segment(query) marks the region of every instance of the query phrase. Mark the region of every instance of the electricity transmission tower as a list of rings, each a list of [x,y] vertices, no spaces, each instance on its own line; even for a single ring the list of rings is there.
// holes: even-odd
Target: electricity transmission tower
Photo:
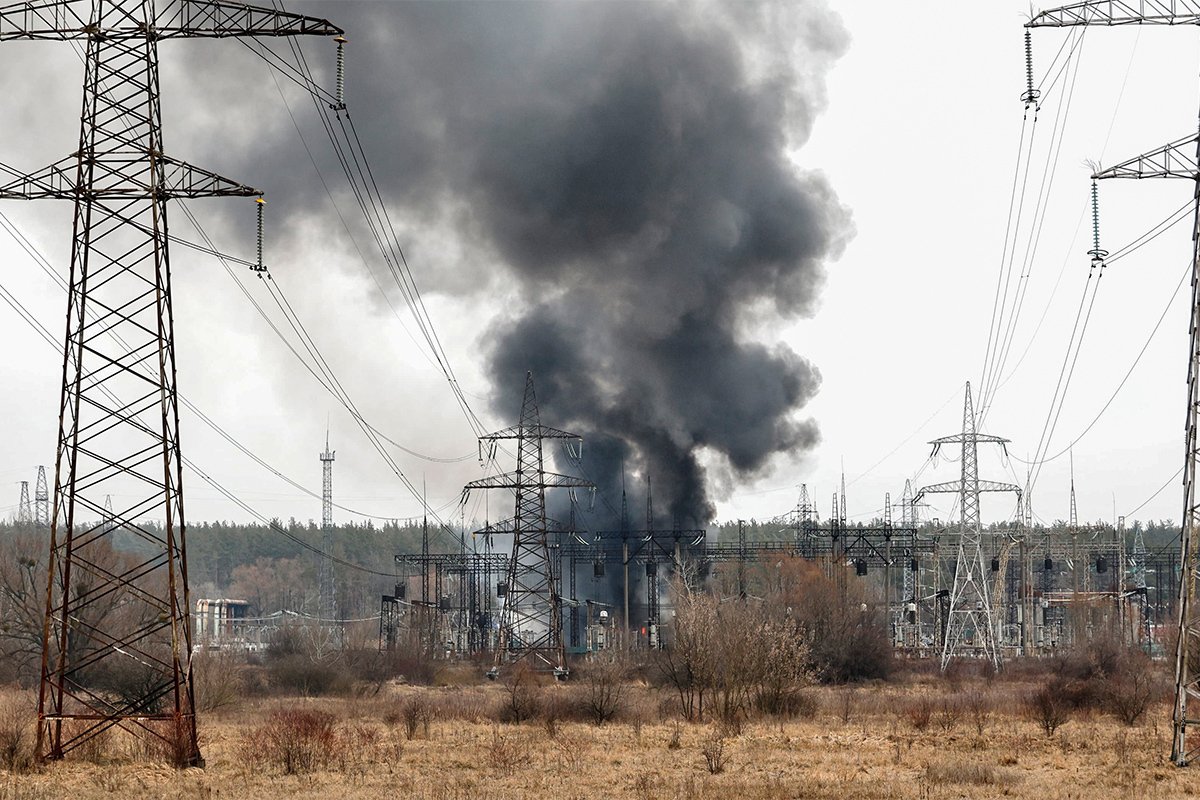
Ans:
[[[331,623],[336,618],[336,604],[332,557],[333,537],[332,466],[336,456],[329,448],[328,431],[325,451],[319,455],[322,466],[322,541],[319,568],[319,592],[318,615],[323,625]]]
[[[1188,396],[1185,429],[1184,504],[1181,537],[1181,578],[1178,605],[1179,634],[1176,651],[1176,685],[1173,718],[1172,760],[1181,767],[1192,762],[1200,747],[1193,737],[1189,739],[1189,726],[1200,725],[1200,717],[1188,708],[1193,701],[1200,705],[1200,611],[1196,607],[1200,576],[1200,554],[1197,549],[1197,527],[1200,522],[1200,504],[1196,484],[1200,462],[1198,427],[1200,423],[1200,150],[1200,136],[1194,133],[1092,175],[1093,180],[1112,178],[1171,178],[1191,180],[1196,204],[1193,227],[1192,296],[1188,374]],[[1041,12],[1028,21],[1026,28],[1051,27],[1154,25],[1200,25],[1200,10],[1195,2],[1118,2],[1091,0]]]
[[[34,0],[0,7],[0,40],[82,41],[85,47],[80,141],[70,156],[28,175],[3,166],[0,199],[62,199],[75,203],[49,559],[49,575],[38,710],[38,759],[59,758],[112,727],[160,738],[182,764],[202,764],[195,729],[174,330],[167,220],[168,200],[219,196],[250,197],[261,192],[166,155],[162,139],[158,45],[168,39],[342,34],[325,20],[216,0]],[[141,539],[143,555],[115,571],[103,562],[108,526],[98,521],[107,493],[123,498],[111,521]],[[139,692],[121,695],[102,689],[100,677],[121,671],[138,676]]]
[[[953,493],[959,496],[961,518],[954,578],[950,596],[948,620],[942,645],[941,668],[945,670],[953,658],[971,653],[988,659],[997,667],[1001,663],[996,633],[996,626],[986,580],[980,511],[980,494],[984,492],[1015,492],[1020,504],[1021,490],[1017,485],[979,479],[978,473],[977,448],[979,443],[1007,445],[1008,439],[977,432],[969,381],[966,385],[961,433],[933,440],[934,455],[946,444],[961,444],[960,480],[929,485],[919,489],[913,500],[914,506],[928,493]]]
[[[38,468],[34,499],[34,521],[37,527],[42,528],[50,527],[49,503],[49,496],[46,475],[44,466],[39,465]]]
[[[33,519],[30,501],[28,481],[20,481],[20,496],[18,509],[17,524],[27,526],[33,524]]]
[[[501,616],[500,642],[490,676],[494,677],[506,656],[515,661],[527,659],[538,669],[552,669],[558,678],[568,675],[562,631],[561,604],[550,549],[548,522],[545,507],[545,491],[549,488],[595,488],[592,483],[580,478],[544,471],[543,440],[564,440],[576,462],[581,456],[582,439],[577,435],[541,424],[531,371],[527,374],[520,424],[479,438],[482,445],[487,442],[490,459],[500,441],[515,440],[517,444],[517,464],[514,472],[487,477],[465,484],[462,500],[474,489],[511,489],[515,495],[514,517],[490,527],[491,533],[512,533],[513,547],[507,574],[505,598]],[[563,530],[561,523],[554,523],[554,529]]]

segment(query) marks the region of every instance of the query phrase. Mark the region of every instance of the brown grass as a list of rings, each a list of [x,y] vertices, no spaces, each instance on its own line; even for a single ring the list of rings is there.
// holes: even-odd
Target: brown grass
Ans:
[[[384,796],[434,800],[523,800],[527,798],[646,798],[650,800],[780,800],[799,797],[823,800],[942,800],[997,797],[1050,799],[1173,798],[1199,795],[1192,773],[1168,765],[1170,723],[1167,705],[1157,700],[1133,731],[1109,714],[1076,719],[1048,738],[1020,701],[1034,688],[1027,683],[993,684],[967,677],[956,696],[961,706],[959,725],[943,731],[935,703],[932,721],[919,731],[903,712],[921,697],[939,701],[947,687],[937,680],[910,686],[868,685],[856,688],[846,720],[845,689],[813,689],[821,710],[811,719],[752,718],[738,735],[722,739],[722,771],[710,775],[704,748],[711,750],[715,728],[647,715],[639,731],[624,717],[599,727],[582,720],[557,720],[553,738],[542,720],[499,725],[490,717],[505,701],[503,686],[448,688],[386,688],[377,699],[254,699],[200,719],[207,769],[177,771],[164,762],[135,759],[113,744],[91,761],[76,759],[26,773],[0,772],[0,800],[68,795],[84,800],[114,797],[187,798],[242,797],[359,800]],[[252,757],[260,742],[251,735],[282,709],[330,715],[329,752],[313,758],[309,770],[290,775],[285,766]],[[416,692],[431,711],[429,734],[406,740],[402,718],[389,725],[382,718]],[[648,688],[631,685],[626,689],[633,707],[656,709],[658,697]],[[987,703],[970,692],[986,692]]]

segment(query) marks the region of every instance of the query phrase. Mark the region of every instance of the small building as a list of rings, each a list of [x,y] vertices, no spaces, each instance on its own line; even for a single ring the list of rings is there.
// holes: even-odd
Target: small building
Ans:
[[[197,648],[212,649],[235,649],[244,645],[246,621],[249,616],[250,602],[242,600],[222,598],[218,599],[201,598],[196,601],[194,621],[195,640],[194,644]]]

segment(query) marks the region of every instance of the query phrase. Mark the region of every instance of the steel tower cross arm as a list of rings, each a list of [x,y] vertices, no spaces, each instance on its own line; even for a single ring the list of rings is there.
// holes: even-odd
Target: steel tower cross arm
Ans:
[[[935,484],[920,488],[911,502],[915,505],[927,494],[942,493],[950,493],[959,494],[962,490],[961,481],[955,481]],[[1023,491],[1018,485],[1008,483],[979,479],[978,484],[978,492],[1014,492],[1018,497],[1018,503]]]
[[[1039,12],[1024,27],[1044,27],[1113,26],[1146,24],[1161,25],[1200,25],[1200,0],[1089,0]]]
[[[491,523],[483,528],[472,532],[472,536],[487,535],[499,535],[512,534],[517,530],[519,523],[515,518],[509,518],[495,523]],[[547,533],[565,534],[573,532],[569,525],[550,517],[546,517],[546,527]]]
[[[217,0],[172,0],[155,13],[154,38],[214,38],[309,35],[332,36],[343,34],[343,30],[326,20],[279,10]],[[101,27],[92,20],[93,0],[29,0],[0,7],[0,41],[21,39],[60,41],[86,39],[97,36],[112,40],[148,38],[145,25],[133,16],[121,15]]]
[[[1127,178],[1137,179],[1152,178],[1179,178],[1197,180],[1200,176],[1200,165],[1198,161],[1197,146],[1200,141],[1200,136],[1194,133],[1183,138],[1105,169],[1099,170],[1090,177],[1094,179]]]
[[[961,445],[969,438],[978,443],[1006,444],[1012,441],[1006,438],[992,435],[978,433],[968,436],[961,433],[957,433],[930,441],[929,444],[937,446],[956,443]]]
[[[549,472],[542,472],[537,480],[531,480],[522,473],[512,472],[483,478],[467,483],[464,487],[464,494],[474,489],[497,489],[506,488],[510,489],[539,488],[594,488],[594,484],[589,481],[572,476]]]
[[[563,439],[582,440],[582,437],[576,434],[548,426],[537,424],[523,427],[519,425],[510,427],[479,437],[481,441],[513,440],[520,438],[536,437],[544,439]]]
[[[24,174],[0,162],[0,175],[9,175],[13,179],[0,185],[0,199],[69,199],[114,200],[144,198],[169,199],[191,199],[203,197],[238,197],[261,196],[261,191],[195,166],[160,154],[157,160],[163,169],[162,185],[151,183],[152,175],[139,180],[130,181],[131,166],[144,160],[144,154],[130,153],[127,158],[109,156],[92,162],[92,184],[86,189],[78,185],[79,155],[74,155],[60,160],[34,173]]]

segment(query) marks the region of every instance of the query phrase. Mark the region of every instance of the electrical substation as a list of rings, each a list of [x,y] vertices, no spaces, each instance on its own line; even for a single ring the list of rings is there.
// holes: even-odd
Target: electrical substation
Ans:
[[[575,665],[609,661],[617,651],[652,652],[671,648],[675,602],[680,592],[712,591],[728,602],[756,603],[797,564],[828,581],[841,605],[855,600],[858,624],[879,621],[897,658],[934,661],[942,672],[961,660],[1003,671],[1007,661],[1053,657],[1102,638],[1175,664],[1172,761],[1186,767],[1200,749],[1193,729],[1200,724],[1200,638],[1197,470],[1200,457],[1200,132],[1092,173],[1090,278],[1093,294],[1110,259],[1100,242],[1099,180],[1172,178],[1192,181],[1194,245],[1181,545],[1147,548],[1142,528],[1079,522],[1072,455],[1066,527],[1038,524],[1031,494],[1049,443],[1045,429],[1024,484],[981,474],[980,453],[994,450],[1007,460],[1010,440],[985,428],[1012,335],[994,319],[982,381],[963,385],[960,428],[930,441],[928,461],[957,461],[958,479],[921,485],[916,475],[864,522],[849,518],[845,474],[824,517],[810,483],[799,484],[796,505],[768,519],[719,527],[664,493],[645,457],[627,477],[621,460],[619,497],[589,475],[584,435],[555,427],[556,403],[539,404],[535,371],[525,371],[519,415],[511,426],[489,433],[459,388],[407,264],[345,103],[345,31],[325,19],[214,0],[49,0],[0,7],[0,40],[50,40],[83,44],[83,103],[78,150],[62,160],[28,174],[1,165],[0,200],[61,199],[74,205],[65,340],[61,340],[61,386],[52,492],[44,466],[20,484],[13,518],[20,532],[43,531],[49,546],[40,657],[37,760],[59,760],[114,728],[176,748],[183,766],[203,766],[192,671],[194,652],[261,654],[282,629],[314,629],[330,651],[349,648],[351,623],[377,624],[378,653],[468,664],[495,680],[524,667],[567,682]],[[315,603],[303,613],[282,609],[252,617],[246,597],[194,595],[188,576],[181,437],[175,351],[168,206],[202,196],[256,199],[257,258],[243,263],[275,301],[318,366],[312,373],[347,410],[387,468],[422,505],[420,549],[388,554],[389,572],[357,564],[337,556],[334,480],[336,457],[328,434],[316,460],[321,469],[321,522],[310,542],[266,519],[202,472],[207,483],[316,563]],[[475,436],[482,477],[463,484],[457,532],[413,485],[391,453],[392,442],[364,419],[271,277],[263,258],[264,192],[166,155],[160,105],[158,43],[180,38],[290,38],[323,36],[336,46],[335,91],[323,91],[304,64],[292,79],[311,93],[352,185],[371,232]],[[1092,1],[1037,13],[1026,24],[1024,113],[1035,121],[1043,90],[1034,82],[1032,29],[1135,25],[1200,26],[1195,3]],[[389,592],[370,591],[371,617],[352,619],[339,600],[340,567],[387,579]],[[148,673],[138,692],[119,695],[101,688],[98,678],[134,663]],[[499,521],[468,519],[467,503],[487,493],[513,514]],[[952,519],[931,519],[927,503],[938,494],[952,498]],[[985,525],[980,499],[1012,510],[1004,523]],[[110,554],[115,541],[136,540],[136,559],[117,562]]]

